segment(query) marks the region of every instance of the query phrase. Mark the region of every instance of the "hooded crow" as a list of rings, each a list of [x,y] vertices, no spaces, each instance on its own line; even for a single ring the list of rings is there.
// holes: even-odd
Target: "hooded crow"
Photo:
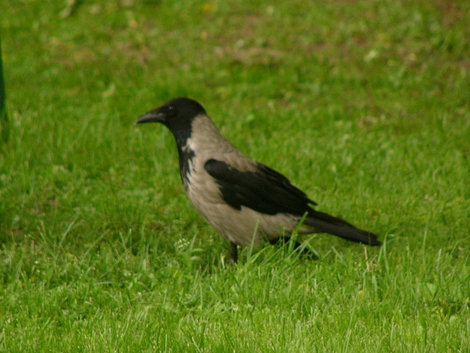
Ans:
[[[178,151],[181,178],[186,192],[193,205],[210,224],[231,243],[231,260],[236,263],[238,255],[237,246],[257,245],[265,239],[273,243],[283,237],[288,237],[303,219],[299,230],[300,234],[321,232],[328,233],[353,241],[371,245],[380,245],[376,234],[362,230],[339,218],[314,210],[315,202],[308,198],[306,194],[293,185],[286,177],[267,166],[248,158],[221,135],[201,104],[189,98],[175,98],[139,117],[136,124],[158,122],[166,126],[174,135]]]

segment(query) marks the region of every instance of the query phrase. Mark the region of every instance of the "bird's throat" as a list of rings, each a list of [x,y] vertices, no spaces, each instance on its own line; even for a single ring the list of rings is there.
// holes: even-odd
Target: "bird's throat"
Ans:
[[[186,188],[188,186],[186,185],[190,183],[190,178],[192,170],[191,169],[191,162],[192,160],[195,156],[195,152],[187,146],[180,147],[178,144],[179,166],[180,164],[180,173],[183,184],[184,184]]]

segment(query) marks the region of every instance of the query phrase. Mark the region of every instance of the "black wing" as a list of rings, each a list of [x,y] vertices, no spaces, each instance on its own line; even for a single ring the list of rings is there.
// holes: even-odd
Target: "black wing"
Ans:
[[[279,213],[288,213],[301,216],[306,212],[314,212],[310,205],[316,205],[316,203],[308,198],[306,194],[291,184],[287,178],[270,168],[258,162],[254,171],[241,171],[222,161],[211,159],[204,164],[205,169],[216,181],[220,188],[223,200],[232,207],[239,210],[243,206],[247,207],[262,213],[273,215]]]
[[[241,171],[222,161],[211,159],[205,163],[205,169],[216,181],[220,187],[223,200],[232,207],[239,210],[244,206],[262,213],[273,215],[279,213],[286,213],[301,216],[307,213],[304,223],[324,232],[336,235],[346,239],[372,245],[380,245],[376,234],[359,229],[342,219],[325,213],[313,210],[310,205],[316,205],[316,203],[309,199],[306,194],[291,184],[287,178],[265,165],[258,163],[254,171]]]

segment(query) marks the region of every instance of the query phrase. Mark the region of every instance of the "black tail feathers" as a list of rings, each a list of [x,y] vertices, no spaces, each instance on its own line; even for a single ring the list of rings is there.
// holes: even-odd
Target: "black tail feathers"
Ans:
[[[314,213],[309,213],[304,222],[305,224],[313,227],[320,231],[338,236],[345,239],[373,246],[380,246],[381,244],[376,234],[363,230],[357,228],[351,224],[341,219],[322,212],[314,211]]]

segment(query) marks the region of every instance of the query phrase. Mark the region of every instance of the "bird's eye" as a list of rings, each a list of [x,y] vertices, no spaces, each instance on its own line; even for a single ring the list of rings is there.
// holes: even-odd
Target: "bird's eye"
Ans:
[[[170,105],[166,107],[166,114],[168,118],[172,117],[176,115],[176,107],[174,105]]]

